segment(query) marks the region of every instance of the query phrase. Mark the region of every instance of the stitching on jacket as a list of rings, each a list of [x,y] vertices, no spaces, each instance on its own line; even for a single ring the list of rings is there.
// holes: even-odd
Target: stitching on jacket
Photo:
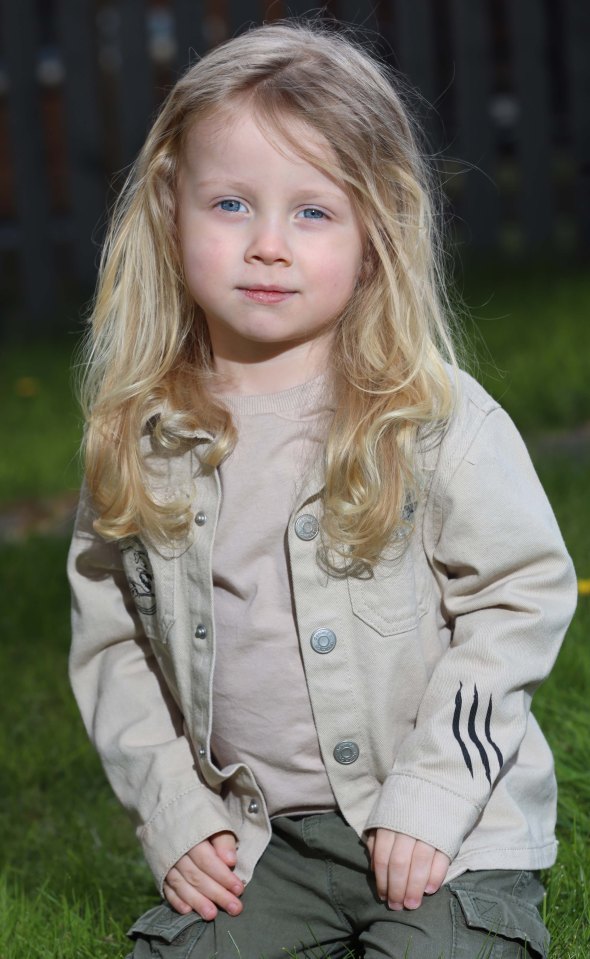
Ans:
[[[466,802],[473,806],[479,810],[483,809],[486,803],[479,804],[470,798],[449,788],[445,785],[429,780],[424,777],[408,772],[393,772],[388,776],[388,780],[394,777],[411,779],[422,782],[441,790]]]
[[[203,789],[208,789],[200,783],[187,789],[167,801],[164,805],[160,806],[156,812],[146,822],[139,830],[139,835],[143,835],[148,830],[161,814],[163,814],[170,806],[174,805],[177,801],[193,792]]]

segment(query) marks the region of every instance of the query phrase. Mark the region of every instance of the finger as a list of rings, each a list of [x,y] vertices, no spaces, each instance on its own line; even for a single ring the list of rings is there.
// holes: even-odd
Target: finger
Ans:
[[[387,882],[387,898],[389,907],[396,910],[402,909],[406,892],[406,888],[416,840],[411,836],[397,834],[389,860]]]
[[[206,921],[211,921],[217,916],[218,911],[215,905],[205,897],[197,893],[192,887],[188,887],[190,903],[181,898],[169,884],[165,882],[163,888],[166,898],[176,911],[186,914],[194,911]]]
[[[163,889],[165,898],[169,903],[178,913],[186,915],[192,911],[191,907],[180,898],[168,884],[164,881]]]
[[[217,914],[217,906],[231,915],[238,915],[243,909],[241,902],[227,890],[202,872],[198,886],[188,882],[176,868],[169,872],[166,878],[166,883],[180,900],[187,904],[205,920],[214,919]]]
[[[375,878],[377,893],[380,899],[387,900],[388,882],[388,873],[391,851],[396,840],[396,833],[392,831],[384,829],[377,829],[374,837],[371,862],[371,865]]]
[[[372,860],[375,841],[374,833],[370,833],[367,839],[366,843],[370,858]]]
[[[176,867],[187,881],[198,888],[202,882],[201,875],[205,874],[217,883],[235,895],[242,895],[244,888],[243,883],[219,857],[210,842],[206,842],[194,847],[176,863]]]
[[[219,858],[232,869],[235,865],[237,860],[236,843],[236,839],[234,834],[228,831],[224,831],[213,835],[210,839],[211,844]]]
[[[421,841],[417,841],[413,850],[403,904],[407,909],[417,909],[421,904],[425,889],[430,877],[431,869],[436,850],[430,845]]]
[[[447,874],[450,863],[450,858],[440,851],[437,850],[433,859],[429,879],[425,889],[425,894],[431,894],[437,891],[441,886]]]
[[[164,896],[177,912],[184,914],[194,911],[205,920],[209,921],[215,918],[217,914],[217,909],[213,903],[183,881],[181,876],[175,868],[168,873],[163,885]]]

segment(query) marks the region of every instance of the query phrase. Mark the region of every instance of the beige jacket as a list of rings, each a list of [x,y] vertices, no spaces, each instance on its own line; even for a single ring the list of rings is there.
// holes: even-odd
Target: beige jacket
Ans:
[[[575,606],[576,579],[556,522],[521,439],[507,415],[477,383],[463,373],[461,400],[445,435],[423,445],[426,492],[416,509],[414,534],[401,561],[381,564],[370,579],[327,577],[316,562],[320,477],[310,476],[288,528],[288,542],[298,634],[323,759],[339,808],[359,835],[379,825],[417,837],[444,851],[452,860],[447,880],[470,868],[542,868],[554,862],[556,790],[551,752],[529,708],[533,691],[549,673]],[[209,750],[215,641],[210,560],[221,495],[217,473],[200,467],[199,451],[210,438],[199,433],[189,454],[152,459],[160,496],[191,489],[193,536],[179,548],[159,548],[135,537],[118,544],[104,542],[92,530],[92,506],[83,491],[69,559],[73,604],[72,684],[89,734],[100,755],[114,791],[132,815],[149,864],[160,888],[167,871],[189,848],[219,830],[233,830],[239,840],[237,875],[248,880],[269,839],[270,825],[263,797],[247,765],[216,769]]]

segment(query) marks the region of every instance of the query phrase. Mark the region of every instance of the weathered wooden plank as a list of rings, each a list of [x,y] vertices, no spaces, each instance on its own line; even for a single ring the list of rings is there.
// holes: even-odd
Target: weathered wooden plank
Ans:
[[[25,326],[39,329],[43,321],[50,317],[55,301],[55,284],[54,261],[50,232],[48,190],[40,109],[40,93],[36,75],[37,53],[37,23],[33,0],[19,0],[19,3],[5,2],[1,4],[2,29],[5,61],[9,80],[9,109],[12,150],[15,168],[16,202],[20,227],[18,231],[24,296],[27,312]]]
[[[490,29],[486,17],[487,9],[484,3],[471,0],[451,0],[451,28],[453,39],[455,67],[454,95],[455,109],[455,125],[452,149],[454,156],[466,167],[462,173],[463,187],[459,201],[461,217],[467,227],[467,242],[477,248],[492,247],[498,240],[499,202],[497,187],[493,181],[494,167],[494,133],[489,108],[491,89],[490,60]]]
[[[512,0],[506,6],[510,26],[515,89],[519,105],[517,139],[520,173],[518,188],[518,204],[527,249],[545,244],[551,239],[553,224],[553,201],[550,165],[551,157],[550,104],[546,59],[546,26],[543,7],[538,0]]]
[[[105,205],[105,166],[103,153],[98,91],[94,17],[95,11],[94,0],[59,0],[57,11],[59,40],[65,69],[64,93],[68,149],[69,177],[74,237],[74,252],[78,279],[86,285],[95,280],[98,248],[102,239],[100,227]]]
[[[149,58],[147,28],[147,5],[145,0],[119,0],[120,27],[121,67],[119,74],[119,96],[121,159],[124,166],[134,160],[144,141],[150,125],[154,108],[154,95],[151,63]]]
[[[179,75],[195,61],[195,57],[201,57],[206,51],[207,47],[203,27],[203,22],[205,13],[203,0],[173,0],[172,8],[175,19],[175,31],[177,47],[176,64]]]
[[[434,102],[441,91],[437,90],[433,8],[430,0],[396,0],[396,25],[393,43],[399,66],[424,99],[424,103],[418,105],[418,112],[422,121],[424,130],[432,149],[438,150],[441,145],[441,133]]]
[[[337,12],[338,18],[346,22],[353,23],[368,31],[369,38],[372,32],[379,33],[378,4],[377,0],[339,0],[337,7]]]
[[[243,32],[252,24],[257,25],[262,24],[263,14],[263,9],[261,0],[226,0],[227,5],[228,27],[228,36],[235,36]]]
[[[588,48],[588,38],[590,34],[590,6],[586,0],[564,0],[564,8],[566,27],[566,61],[569,73],[569,106],[570,126],[577,173],[576,180],[576,200],[575,209],[578,231],[578,243],[586,250],[590,249],[590,110],[588,106],[590,98],[590,58]]]
[[[432,101],[435,95],[435,61],[434,38],[434,21],[432,7],[429,0],[397,0],[395,9],[396,15],[396,30],[393,44],[401,70],[407,75],[425,97]]]

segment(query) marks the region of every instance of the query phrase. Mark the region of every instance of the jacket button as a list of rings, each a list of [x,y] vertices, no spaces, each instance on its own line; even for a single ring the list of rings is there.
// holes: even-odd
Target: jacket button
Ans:
[[[200,526],[204,526],[207,521],[207,516],[205,512],[199,509],[195,517],[195,521],[196,525]]]
[[[207,630],[203,623],[197,625],[195,632],[195,637],[199,639],[203,639],[207,637]]]
[[[308,514],[303,514],[297,518],[294,525],[295,533],[301,540],[308,541],[313,539],[318,535],[319,529],[319,523],[315,516]]]
[[[311,645],[315,652],[322,654],[330,653],[334,648],[337,641],[335,633],[331,629],[325,628],[321,628],[314,631],[311,636],[310,641]]]
[[[355,762],[359,756],[359,747],[355,742],[349,741],[342,741],[335,746],[333,753],[334,757],[339,764],[350,764]]]
[[[206,756],[206,751],[205,747],[201,746],[198,750],[198,756],[202,758]]]
[[[252,799],[249,804],[248,808],[248,812],[252,814],[255,814],[259,812],[259,806],[258,802],[254,799]]]

